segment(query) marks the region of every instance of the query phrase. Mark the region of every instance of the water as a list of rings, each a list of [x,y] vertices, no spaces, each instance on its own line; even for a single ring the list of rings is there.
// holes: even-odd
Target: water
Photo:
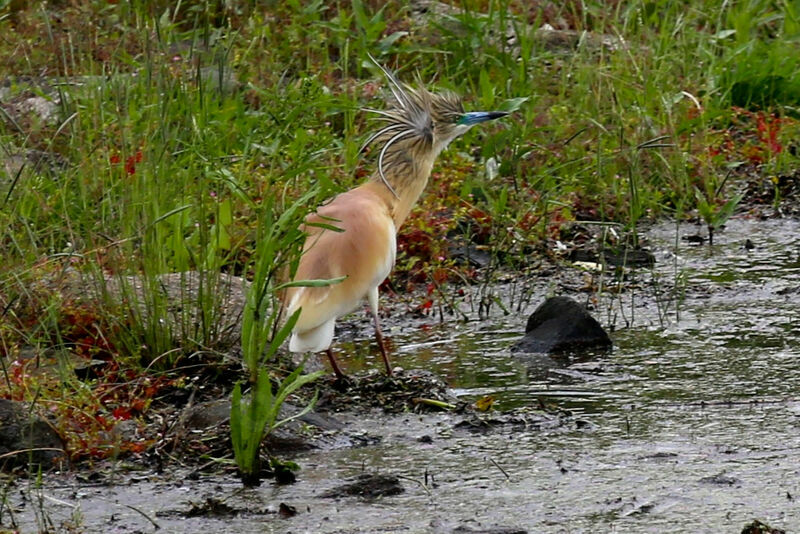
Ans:
[[[735,220],[719,237],[712,256],[706,247],[690,247],[681,242],[675,256],[675,225],[658,226],[648,233],[659,260],[654,274],[661,290],[677,286],[683,300],[665,297],[656,305],[652,274],[640,272],[641,289],[617,298],[602,296],[593,314],[604,322],[615,317],[614,350],[571,362],[513,358],[508,349],[523,329],[527,314],[465,324],[418,321],[414,328],[393,328],[391,334],[396,363],[408,368],[427,368],[445,379],[466,401],[494,394],[499,408],[537,407],[540,401],[572,412],[583,424],[543,430],[499,430],[482,435],[453,430],[449,415],[408,415],[389,417],[374,413],[363,414],[355,424],[383,436],[381,443],[363,447],[301,453],[294,459],[303,467],[297,484],[283,487],[269,486],[243,492],[235,479],[160,482],[155,476],[129,487],[75,490],[52,487],[49,494],[79,506],[90,532],[152,531],[152,524],[125,504],[153,513],[210,495],[247,505],[254,513],[223,519],[160,516],[157,520],[167,532],[451,532],[457,525],[478,529],[496,525],[526,529],[529,533],[593,533],[738,532],[754,517],[791,532],[800,530],[800,463],[800,316],[796,302],[800,293],[800,229],[798,222]],[[407,492],[375,502],[320,499],[316,495],[365,470],[400,475]],[[351,346],[358,356],[349,361],[351,368],[379,366],[368,339],[359,339]],[[295,506],[300,513],[291,519],[280,519],[273,513],[280,501]],[[748,237],[757,248],[749,251],[741,246]],[[418,436],[432,436],[432,443],[420,443]]]

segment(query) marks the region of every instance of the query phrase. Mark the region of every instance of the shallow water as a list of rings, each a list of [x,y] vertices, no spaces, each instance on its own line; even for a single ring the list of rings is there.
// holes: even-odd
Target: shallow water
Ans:
[[[738,532],[754,517],[791,532],[800,530],[800,462],[800,312],[800,224],[796,221],[734,221],[718,236],[714,251],[675,242],[675,225],[658,226],[647,232],[658,261],[655,272],[640,271],[641,287],[631,295],[601,297],[593,314],[606,325],[616,316],[613,351],[595,354],[587,361],[542,362],[541,358],[515,358],[509,351],[530,312],[471,324],[420,322],[412,329],[394,328],[390,334],[398,366],[429,369],[445,379],[465,401],[493,394],[500,408],[538,406],[540,402],[572,411],[581,424],[542,430],[499,430],[485,435],[453,432],[447,415],[385,417],[367,413],[359,424],[368,431],[382,427],[383,441],[370,446],[303,453],[294,458],[302,467],[297,484],[281,487],[269,485],[243,492],[235,479],[162,482],[163,477],[145,477],[132,485],[94,488],[52,480],[41,492],[65,504],[51,504],[57,516],[80,511],[87,532],[152,532],[153,524],[126,504],[146,512],[167,532],[450,532],[459,525],[477,530],[495,525],[525,529],[529,532],[705,533]],[[373,502],[322,499],[314,496],[365,470],[402,476],[405,493]],[[229,518],[190,518],[162,513],[208,496],[248,503],[253,513]],[[355,342],[351,367],[378,366],[366,338]],[[273,513],[281,501],[296,507],[299,513],[291,519],[280,519]],[[655,290],[675,287],[685,296],[680,301],[665,294],[656,306]],[[433,437],[429,445],[416,440],[422,434]],[[748,237],[756,247],[748,251],[742,245]],[[534,306],[544,298],[544,288],[534,300]],[[695,231],[683,226],[680,235]]]

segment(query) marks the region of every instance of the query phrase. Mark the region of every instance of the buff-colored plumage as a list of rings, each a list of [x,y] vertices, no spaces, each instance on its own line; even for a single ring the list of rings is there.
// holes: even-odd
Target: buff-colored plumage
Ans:
[[[308,218],[308,222],[322,222],[341,228],[341,233],[309,226],[304,254],[294,279],[332,279],[347,277],[340,283],[324,287],[306,287],[292,288],[287,296],[289,314],[299,308],[303,308],[289,344],[292,352],[315,352],[326,350],[331,344],[335,319],[354,310],[370,291],[377,291],[377,287],[390,273],[395,261],[395,229],[388,200],[380,185],[368,183],[340,195]]]
[[[390,273],[395,261],[397,232],[427,184],[435,158],[452,140],[475,124],[505,115],[501,112],[485,113],[465,113],[460,99],[451,93],[433,94],[421,87],[414,89],[399,83],[391,73],[381,67],[388,80],[395,102],[388,110],[370,110],[385,124],[364,143],[379,145],[377,168],[367,183],[339,195],[307,218],[307,223],[321,223],[337,227],[340,231],[307,224],[305,228],[307,235],[303,253],[294,280],[309,280],[345,278],[342,282],[324,287],[293,287],[287,290],[285,299],[288,315],[302,309],[292,334],[289,347],[292,352],[316,352],[326,350],[336,375],[343,376],[330,349],[336,319],[354,310],[367,297],[374,322],[378,343],[388,375],[393,371],[384,347],[378,316],[378,287]]]

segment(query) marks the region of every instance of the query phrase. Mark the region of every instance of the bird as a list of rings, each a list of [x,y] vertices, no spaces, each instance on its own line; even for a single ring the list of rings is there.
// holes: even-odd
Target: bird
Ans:
[[[509,115],[503,111],[481,111],[465,112],[462,100],[455,92],[446,91],[434,93],[426,90],[418,76],[416,88],[398,81],[394,74],[370,56],[387,80],[392,96],[386,109],[364,109],[382,123],[378,131],[369,135],[360,152],[372,144],[379,147],[376,168],[365,183],[339,194],[306,217],[303,228],[306,238],[293,280],[340,280],[325,286],[296,286],[288,288],[284,301],[288,317],[299,310],[299,315],[290,335],[289,350],[294,353],[315,353],[325,351],[337,379],[346,378],[331,348],[336,320],[358,308],[366,297],[374,326],[376,340],[388,375],[393,375],[378,317],[379,285],[388,277],[396,261],[396,234],[427,185],[435,159],[452,141],[475,125]]]

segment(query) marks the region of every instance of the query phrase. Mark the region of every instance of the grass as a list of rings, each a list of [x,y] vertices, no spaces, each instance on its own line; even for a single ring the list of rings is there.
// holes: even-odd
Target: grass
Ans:
[[[279,215],[305,196],[304,210],[361,181],[373,165],[357,151],[373,126],[358,108],[380,106],[385,84],[366,58],[369,52],[410,82],[414,76],[465,95],[469,110],[492,109],[525,97],[512,117],[466,135],[441,156],[427,191],[400,234],[398,268],[389,281],[396,291],[425,289],[420,309],[449,304],[462,282],[488,285],[499,268],[524,272],[532,254],[546,253],[552,240],[569,240],[576,222],[615,224],[634,236],[641,222],[664,216],[680,219],[697,216],[698,201],[708,217],[728,211],[745,171],[764,182],[797,168],[799,23],[794,4],[755,0],[696,2],[567,2],[539,11],[512,0],[462,1],[431,22],[419,22],[408,2],[180,2],[139,1],[116,3],[99,1],[51,4],[0,2],[0,63],[7,79],[1,92],[0,153],[46,154],[0,170],[0,353],[3,357],[2,396],[45,403],[55,415],[76,459],[139,451],[149,444],[108,444],[103,437],[122,417],[144,422],[150,402],[164,389],[189,387],[181,370],[219,362],[235,342],[224,334],[220,310],[226,276],[252,278],[263,228],[258,220],[265,202]],[[162,290],[165,274],[195,271],[200,281],[185,307],[174,311]],[[445,244],[460,240],[479,246],[492,258],[489,269],[464,268]],[[574,47],[547,45],[538,29],[543,23],[570,28]],[[49,119],[16,109],[33,95],[55,104]],[[93,359],[105,362],[98,375],[82,379],[73,368]],[[86,304],[85,294],[99,295],[102,306]],[[287,255],[281,263],[290,267],[296,256]],[[303,217],[299,208],[287,228]],[[490,291],[480,309],[494,302]],[[49,364],[58,372],[38,372]]]

